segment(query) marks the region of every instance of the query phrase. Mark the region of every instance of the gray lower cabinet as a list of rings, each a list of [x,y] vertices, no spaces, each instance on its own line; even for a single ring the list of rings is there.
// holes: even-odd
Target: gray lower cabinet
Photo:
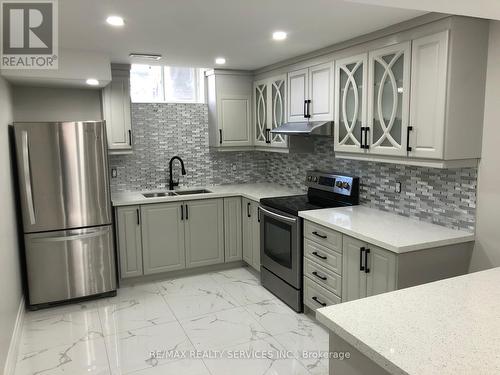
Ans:
[[[260,271],[260,225],[258,208],[260,203],[244,198],[243,197],[242,202],[243,242],[243,260],[249,265],[258,271]]]
[[[228,198],[224,198],[224,236],[225,258],[225,263],[242,260],[242,248],[243,244],[242,235],[242,204],[241,197],[232,197]]]
[[[394,290],[396,289],[396,261],[397,255],[391,252],[353,238],[348,236],[344,236],[343,241],[343,271],[342,276],[343,280],[342,297],[342,301],[345,302]]]
[[[186,267],[189,268],[216,264],[224,262],[224,206],[223,199],[204,199],[184,202],[185,210],[184,220],[185,224],[186,252]]]
[[[184,255],[185,243],[185,227],[182,218],[181,208],[183,207],[181,202],[167,203],[145,205],[141,206],[143,257],[143,266],[145,275],[182,269],[186,267],[186,260]]]
[[[120,277],[122,279],[172,271],[195,267],[224,263],[224,204],[223,199],[202,199],[181,202],[163,203],[118,207],[115,212],[116,216]],[[238,238],[241,239],[241,230]],[[241,224],[241,211],[239,218]]]
[[[139,276],[143,274],[142,253],[142,244],[140,218],[140,206],[126,206],[117,208],[116,212],[117,232],[117,240],[119,252],[120,276],[123,278]]]

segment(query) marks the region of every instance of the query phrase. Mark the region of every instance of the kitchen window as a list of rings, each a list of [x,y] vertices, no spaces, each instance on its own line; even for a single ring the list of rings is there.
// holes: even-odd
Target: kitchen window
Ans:
[[[138,64],[133,64],[131,68],[131,100],[135,103],[204,103],[204,73],[205,69],[185,67],[161,66],[154,66]]]

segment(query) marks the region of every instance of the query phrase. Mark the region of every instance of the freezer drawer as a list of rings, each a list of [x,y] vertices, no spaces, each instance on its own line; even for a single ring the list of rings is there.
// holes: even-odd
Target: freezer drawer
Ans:
[[[30,234],[25,235],[29,299],[30,305],[49,303],[98,294],[116,290],[116,282],[115,259],[113,245],[113,234],[111,226],[98,227],[72,230]]]

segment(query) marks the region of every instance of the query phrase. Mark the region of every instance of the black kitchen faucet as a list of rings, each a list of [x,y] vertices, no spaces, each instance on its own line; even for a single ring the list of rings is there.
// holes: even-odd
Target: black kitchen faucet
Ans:
[[[178,186],[179,184],[179,180],[176,182],[174,182],[173,178],[172,169],[173,161],[176,159],[180,161],[181,165],[181,171],[182,175],[186,175],[186,171],[185,169],[183,160],[178,156],[175,156],[171,158],[169,164],[169,190],[173,190],[175,186]]]

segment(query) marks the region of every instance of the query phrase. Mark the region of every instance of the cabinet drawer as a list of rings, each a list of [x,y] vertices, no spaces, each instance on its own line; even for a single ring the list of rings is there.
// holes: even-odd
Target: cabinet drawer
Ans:
[[[321,285],[338,296],[342,295],[341,294],[341,277],[321,266],[310,260],[305,259],[304,268],[304,275],[308,277],[312,280]]]
[[[341,302],[341,298],[340,298],[333,293],[329,291],[307,277],[304,277],[304,304],[310,308],[314,310],[327,306],[337,304]]]
[[[342,252],[342,235],[341,233],[311,222],[309,221],[305,221],[304,230],[304,235],[305,237],[340,253]]]
[[[317,263],[336,273],[339,275],[342,275],[342,255],[326,247],[316,243],[308,239],[304,239],[304,251],[305,257],[316,262]]]

